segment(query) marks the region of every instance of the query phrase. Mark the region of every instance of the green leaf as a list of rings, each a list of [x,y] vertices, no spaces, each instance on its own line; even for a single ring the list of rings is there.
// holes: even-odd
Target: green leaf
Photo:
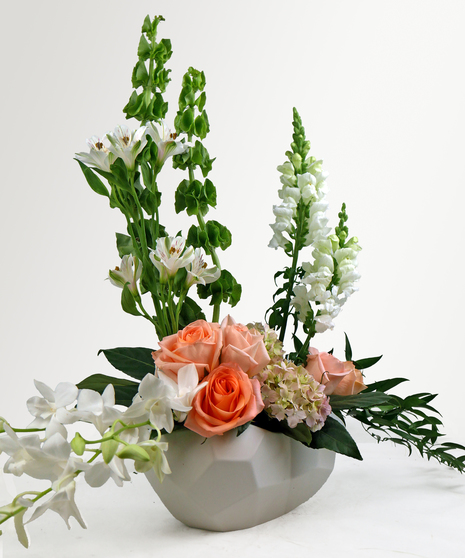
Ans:
[[[201,308],[194,300],[189,297],[186,297],[183,304],[181,308],[180,318],[179,323],[181,329],[196,320],[201,319],[205,319],[205,316]]]
[[[353,362],[354,365],[356,369],[360,370],[364,370],[372,366],[378,362],[382,357],[382,355],[375,357],[371,357],[354,361]]]
[[[131,255],[134,249],[131,237],[127,235],[120,233],[116,233],[116,244],[119,256],[122,258],[125,255]]]
[[[138,347],[121,347],[110,349],[103,349],[99,350],[98,354],[103,353],[112,366],[130,376],[141,381],[148,373],[153,373],[155,368],[154,361],[152,355],[153,349]]]
[[[126,406],[130,406],[133,398],[138,391],[139,383],[129,380],[114,377],[102,374],[93,374],[76,385],[80,389],[90,389],[102,394],[106,387],[111,383],[115,389],[115,403]]]
[[[309,447],[310,447],[312,440],[312,433],[309,427],[304,423],[300,423],[294,428],[290,428],[286,420],[280,421],[274,418],[269,417],[267,413],[263,411],[253,419],[253,424],[268,431],[281,433]]]
[[[252,423],[252,421],[249,421],[244,424],[236,428],[236,437],[240,436]]]
[[[343,396],[339,395],[330,395],[330,405],[333,410],[337,410],[359,408],[369,408],[387,404],[392,404],[393,400],[390,396],[383,393],[375,392],[366,393],[362,392],[356,395]]]
[[[159,193],[155,194],[151,192],[147,187],[143,191],[140,197],[140,203],[144,210],[151,216],[155,214],[157,208],[159,207],[161,199],[161,194]]]
[[[347,335],[345,332],[345,355],[346,361],[352,361],[352,351],[351,346]]]
[[[318,449],[326,449],[349,456],[358,460],[362,460],[362,457],[355,442],[345,427],[337,420],[330,416],[328,416],[322,429],[313,433],[313,437],[311,447]]]
[[[93,191],[100,195],[107,196],[109,199],[110,195],[107,188],[94,172],[80,161],[76,159],[78,162],[85,177],[87,182]]]
[[[368,385],[364,391],[366,393],[374,391],[378,391],[385,392],[395,387],[401,383],[405,382],[410,380],[404,378],[393,378],[386,380],[379,381]]]
[[[136,302],[132,293],[126,284],[123,288],[121,298],[121,306],[125,312],[135,316],[139,316],[143,315],[137,310]]]

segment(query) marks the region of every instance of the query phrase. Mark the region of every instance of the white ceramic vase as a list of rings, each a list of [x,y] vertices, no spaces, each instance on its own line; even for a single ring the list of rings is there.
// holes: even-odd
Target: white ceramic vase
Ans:
[[[170,513],[187,526],[215,531],[229,531],[247,528],[266,522],[287,513],[306,501],[320,489],[334,469],[335,454],[331,451],[310,449],[284,435],[270,432],[254,426],[250,427],[238,437],[235,430],[208,439],[184,429],[172,433],[167,439],[169,446],[167,456],[172,473],[160,483],[152,470],[147,474],[148,480]]]

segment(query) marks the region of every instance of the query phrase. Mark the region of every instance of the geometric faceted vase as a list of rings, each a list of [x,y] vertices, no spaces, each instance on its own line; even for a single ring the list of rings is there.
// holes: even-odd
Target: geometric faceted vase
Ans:
[[[146,475],[153,488],[172,515],[187,526],[214,531],[230,531],[248,528],[276,518],[292,510],[313,496],[323,485],[333,470],[336,453],[326,450],[311,449],[284,435],[270,432],[251,425],[239,437],[234,430],[207,439],[187,429],[178,430],[166,437],[170,447],[166,454],[172,473],[165,476],[162,484],[151,469]]]

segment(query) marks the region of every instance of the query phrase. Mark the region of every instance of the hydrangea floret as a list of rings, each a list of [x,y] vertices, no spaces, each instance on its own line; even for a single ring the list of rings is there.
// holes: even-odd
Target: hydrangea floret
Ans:
[[[324,426],[326,419],[331,412],[331,408],[328,397],[324,394],[324,386],[309,375],[303,366],[298,366],[290,361],[283,360],[278,364],[269,365],[257,375],[261,385],[261,391],[266,411],[270,417],[281,421],[285,420],[290,428],[294,428],[300,423],[305,423],[309,428],[311,432],[316,432]]]

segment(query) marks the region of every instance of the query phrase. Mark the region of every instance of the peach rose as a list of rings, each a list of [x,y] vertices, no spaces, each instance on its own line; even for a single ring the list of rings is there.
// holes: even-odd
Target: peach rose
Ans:
[[[346,361],[344,364],[345,369],[349,370],[348,374],[344,376],[337,386],[333,393],[339,395],[355,395],[359,393],[364,390],[366,386],[363,381],[363,377],[360,371],[356,369],[354,363],[350,361]]]
[[[247,373],[250,378],[259,372],[271,361],[267,351],[263,340],[263,336],[257,330],[247,328],[247,326],[241,324],[237,324],[231,316],[227,316],[222,322],[221,327],[223,334],[223,350],[221,356],[221,362],[234,362],[238,364],[243,372]]]
[[[219,324],[215,323],[209,323],[204,320],[197,320],[175,334],[165,337],[159,342],[160,350],[152,353],[156,366],[176,382],[179,369],[186,365],[191,363],[195,364],[199,377],[199,382],[208,373],[218,366],[223,334]]]
[[[306,370],[319,382],[325,386],[325,394],[328,395],[335,393],[340,382],[351,372],[350,368],[345,366],[345,363],[339,360],[329,353],[321,352],[314,348],[310,348],[310,352],[307,358]]]
[[[236,363],[224,363],[209,374],[207,385],[196,394],[192,402],[192,408],[185,422],[185,427],[205,437],[209,437],[222,434],[253,419],[264,407],[260,392],[260,385],[258,380],[249,378]]]

